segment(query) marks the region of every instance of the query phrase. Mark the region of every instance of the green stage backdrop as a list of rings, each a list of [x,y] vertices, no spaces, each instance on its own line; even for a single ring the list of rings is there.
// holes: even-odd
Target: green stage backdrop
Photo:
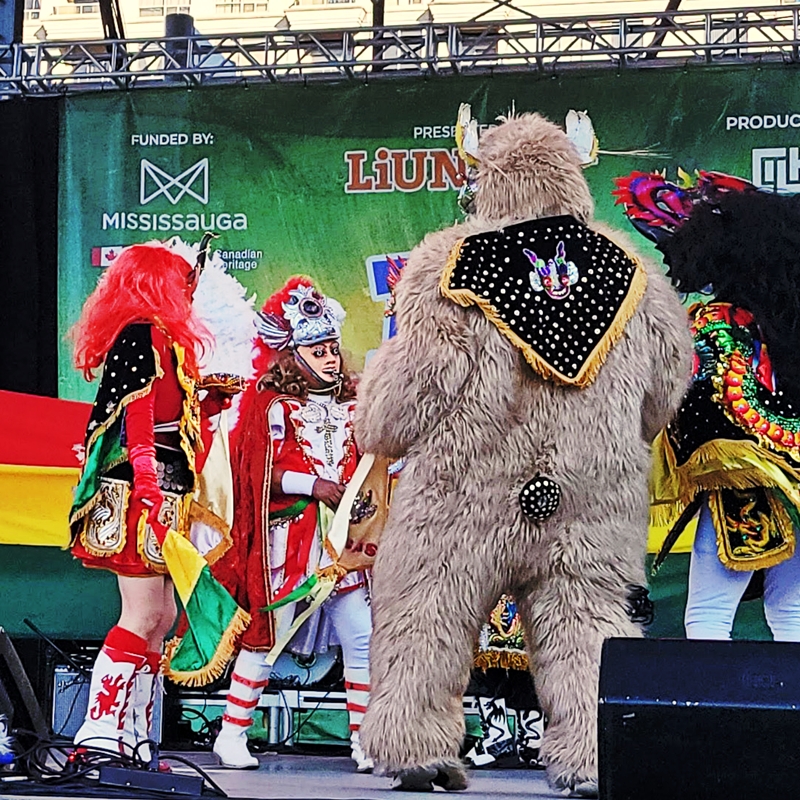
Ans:
[[[664,169],[674,179],[678,167],[726,171],[789,190],[800,180],[800,89],[794,69],[771,69],[598,72],[544,78],[531,74],[421,80],[380,80],[368,84],[266,85],[93,94],[68,98],[63,121],[60,214],[60,395],[66,398],[91,400],[93,392],[71,367],[63,335],[75,320],[102,267],[121,246],[176,234],[195,242],[207,227],[221,234],[216,243],[233,274],[258,295],[259,304],[293,272],[309,273],[349,311],[343,338],[358,367],[382,338],[383,316],[381,258],[410,250],[426,233],[460,218],[456,202],[457,164],[452,133],[459,103],[469,102],[482,125],[511,109],[540,112],[562,124],[569,109],[589,112],[604,151],[650,150],[666,157],[599,154],[599,163],[587,170],[601,220],[628,227],[610,194],[614,178],[636,169]],[[373,286],[366,266],[372,257]]]
[[[221,234],[216,244],[231,272],[262,301],[290,275],[301,271],[317,279],[323,290],[339,299],[349,313],[343,338],[358,368],[384,335],[385,256],[406,253],[428,232],[459,220],[453,127],[460,102],[470,102],[474,116],[487,125],[509,110],[537,111],[562,124],[570,109],[589,112],[601,144],[599,163],[586,169],[601,220],[629,229],[611,194],[614,178],[633,170],[663,169],[674,180],[678,169],[723,170],[787,192],[800,188],[800,86],[794,68],[755,69],[653,69],[617,74],[607,71],[544,77],[531,74],[421,80],[381,80],[366,84],[289,85],[157,90],[78,96],[66,99],[61,146],[59,301],[60,351],[60,393],[63,398],[92,400],[94,390],[72,370],[64,337],[105,264],[121,246],[176,234],[195,242],[207,227]],[[681,636],[687,556],[675,555],[651,585],[658,606],[654,635]],[[756,603],[747,603],[737,619],[737,636],[767,637]],[[664,157],[617,154],[647,149]],[[105,619],[96,632],[101,636],[109,625]]]

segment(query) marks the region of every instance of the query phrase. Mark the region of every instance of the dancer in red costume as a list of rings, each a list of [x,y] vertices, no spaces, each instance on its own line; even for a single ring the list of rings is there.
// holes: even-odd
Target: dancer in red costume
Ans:
[[[267,301],[260,315],[256,379],[243,397],[240,422],[234,435],[235,515],[233,531],[234,547],[221,561],[217,573],[227,586],[236,585],[235,597],[253,616],[235,664],[223,724],[213,749],[225,768],[257,768],[258,762],[247,750],[247,731],[271,669],[264,658],[277,642],[292,636],[287,649],[296,654],[310,655],[337,641],[342,647],[353,757],[360,772],[373,767],[360,750],[358,731],[369,697],[368,659],[371,624],[365,574],[357,571],[341,576],[331,597],[292,635],[300,600],[311,592],[320,574],[338,569],[326,541],[330,520],[359,461],[351,427],[355,409],[355,386],[343,366],[339,343],[344,312],[338,302],[319,293],[310,278],[295,277]],[[263,612],[268,603],[275,611]]]
[[[194,383],[198,373],[197,356],[212,338],[192,312],[192,298],[204,260],[204,251],[195,266],[163,245],[149,244],[127,247],[104,272],[72,332],[75,364],[89,381],[101,367],[102,376],[87,429],[86,458],[70,517],[73,553],[86,567],[107,569],[117,574],[122,608],[117,625],[108,633],[94,666],[86,719],[74,738],[76,743],[129,751],[148,737],[152,704],[164,637],[175,621],[176,609],[172,585],[153,525],[188,531],[188,505],[194,485],[195,451],[199,449],[200,415],[214,415],[229,401],[219,393],[207,393],[201,408]],[[138,750],[142,757],[149,758],[144,747]]]

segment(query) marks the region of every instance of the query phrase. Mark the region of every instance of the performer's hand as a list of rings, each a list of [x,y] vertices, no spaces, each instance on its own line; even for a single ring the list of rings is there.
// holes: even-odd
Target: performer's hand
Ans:
[[[221,388],[216,386],[212,386],[205,390],[207,395],[201,401],[202,414],[207,417],[211,417],[219,414],[222,410],[230,408],[232,401],[232,395]]]
[[[155,459],[147,456],[139,456],[131,460],[134,473],[132,496],[132,501],[148,509],[147,520],[151,525],[158,521],[158,517],[164,498],[158,483],[155,465]]]
[[[335,511],[343,497],[345,490],[345,486],[334,482],[318,478],[314,483],[312,491],[312,496]]]

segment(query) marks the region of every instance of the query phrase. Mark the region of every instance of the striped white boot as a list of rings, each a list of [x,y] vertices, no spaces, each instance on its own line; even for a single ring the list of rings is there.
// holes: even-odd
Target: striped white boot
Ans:
[[[221,730],[214,743],[213,750],[223,767],[233,769],[254,769],[259,767],[259,761],[250,754],[247,745],[247,733],[263,690],[267,686],[270,668],[265,664],[265,654],[241,650],[235,663],[222,724]]]
[[[369,672],[368,668],[349,668],[345,667],[344,672],[351,744],[351,756],[356,763],[357,773],[371,772],[374,766],[373,760],[365,755],[360,745],[359,736],[360,727],[369,702],[370,693]]]

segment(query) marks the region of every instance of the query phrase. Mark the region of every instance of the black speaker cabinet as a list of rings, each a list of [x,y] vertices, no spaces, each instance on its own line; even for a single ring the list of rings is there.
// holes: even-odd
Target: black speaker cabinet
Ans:
[[[744,641],[722,642],[674,640],[609,639],[603,647],[600,676],[599,725],[599,800],[781,800],[800,796],[800,644]]]

